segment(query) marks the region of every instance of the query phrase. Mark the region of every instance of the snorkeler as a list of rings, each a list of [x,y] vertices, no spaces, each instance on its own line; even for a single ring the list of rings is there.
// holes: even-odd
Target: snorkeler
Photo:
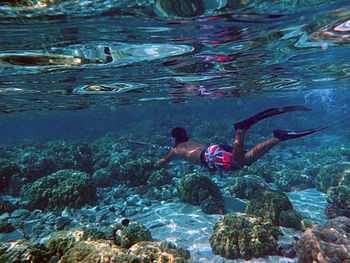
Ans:
[[[240,122],[234,124],[235,131],[235,135],[233,139],[233,146],[220,144],[204,145],[195,141],[190,140],[185,129],[180,127],[172,128],[171,135],[175,141],[174,147],[162,158],[154,166],[158,168],[167,163],[176,157],[182,158],[194,164],[199,164],[205,166],[211,171],[229,171],[241,169],[252,164],[259,159],[273,147],[282,141],[293,139],[309,135],[324,129],[326,127],[320,128],[297,131],[282,130],[278,129],[274,130],[272,138],[258,144],[248,151],[244,150],[244,144],[246,131],[253,125],[262,120],[269,117],[293,111],[309,111],[312,109],[302,106],[287,106],[285,107],[268,109]]]

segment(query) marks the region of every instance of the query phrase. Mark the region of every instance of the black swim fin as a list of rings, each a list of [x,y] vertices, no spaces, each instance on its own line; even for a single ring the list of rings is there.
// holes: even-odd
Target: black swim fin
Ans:
[[[285,130],[277,129],[273,131],[273,135],[276,139],[277,138],[282,141],[298,138],[309,135],[327,128],[328,127],[323,127],[319,128],[309,129],[297,131],[289,130]]]
[[[249,128],[256,123],[263,119],[281,114],[294,111],[311,111],[311,109],[301,105],[294,105],[292,106],[288,106],[276,108],[270,108],[256,114],[251,117],[240,122],[235,123],[234,126],[235,129],[247,129]]]

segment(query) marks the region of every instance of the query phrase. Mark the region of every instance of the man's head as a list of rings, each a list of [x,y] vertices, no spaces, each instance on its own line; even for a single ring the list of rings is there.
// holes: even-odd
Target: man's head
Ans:
[[[171,135],[175,140],[175,146],[179,144],[180,143],[186,142],[189,139],[187,133],[185,129],[181,127],[176,127],[171,130]]]

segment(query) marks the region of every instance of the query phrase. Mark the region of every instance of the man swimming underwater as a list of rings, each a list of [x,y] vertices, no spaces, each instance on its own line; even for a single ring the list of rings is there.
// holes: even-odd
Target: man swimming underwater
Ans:
[[[281,130],[279,129],[274,130],[272,138],[258,144],[251,149],[247,151],[244,148],[245,134],[250,127],[260,121],[266,118],[285,113],[295,111],[309,111],[312,109],[302,106],[287,106],[285,107],[268,109],[240,122],[234,124],[235,134],[233,142],[233,146],[220,144],[212,144],[207,146],[189,139],[186,130],[180,127],[172,128],[171,135],[175,140],[175,145],[168,153],[155,164],[155,167],[159,168],[176,157],[184,159],[194,164],[200,164],[206,167],[211,171],[228,171],[237,170],[250,165],[259,159],[265,154],[274,146],[283,141],[297,138],[312,134],[325,128],[310,129],[298,131]]]

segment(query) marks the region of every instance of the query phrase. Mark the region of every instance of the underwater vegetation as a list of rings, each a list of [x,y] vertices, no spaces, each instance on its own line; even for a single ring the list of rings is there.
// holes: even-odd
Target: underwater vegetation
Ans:
[[[149,232],[143,232],[144,227],[138,223],[132,222],[123,229],[110,227],[109,232],[102,232],[80,229],[74,229],[67,231],[60,231],[55,233],[47,238],[44,244],[36,245],[31,244],[23,240],[14,242],[10,244],[2,244],[0,248],[0,262],[14,263],[19,261],[22,262],[31,262],[35,263],[50,262],[65,262],[67,263],[80,262],[94,263],[99,262],[116,262],[120,263],[133,262],[176,262],[183,263],[188,262],[189,256],[189,252],[183,249],[177,249],[175,245],[162,241],[153,241]],[[116,240],[112,241],[110,233],[115,233]],[[118,231],[122,232],[120,235]]]
[[[231,214],[226,214],[222,220],[217,223],[214,227],[212,236],[210,238],[210,244],[213,249],[213,252],[229,259],[243,258],[246,260],[256,257],[262,257],[268,255],[273,255],[278,253],[278,246],[277,241],[278,237],[281,233],[278,228],[273,226],[270,221],[265,221],[262,218],[249,216],[244,214],[237,215]]]
[[[177,187],[180,199],[191,204],[200,206],[203,212],[210,214],[224,214],[224,203],[222,195],[219,189],[216,184],[212,182],[210,178],[196,174],[189,174],[183,176],[180,181]]]
[[[350,69],[350,3],[342,0],[0,0],[0,263],[85,263],[166,263],[251,262],[350,263],[350,173],[349,87]],[[232,144],[233,123],[260,109],[299,103],[309,107],[314,111],[268,120],[250,131],[246,149],[271,136],[271,129],[299,129],[329,126],[326,130],[304,139],[282,143],[253,165],[231,173],[211,173],[202,167],[176,160],[158,170],[154,165],[169,149],[168,128],[173,127],[187,127],[193,138],[208,143]]]
[[[331,258],[341,262],[348,259],[349,239],[348,232],[350,204],[349,191],[350,151],[348,146],[319,148],[317,152],[299,149],[303,154],[288,163],[289,154],[282,149],[276,150],[287,162],[274,162],[274,155],[230,176],[214,175],[201,168],[194,173],[185,173],[189,167],[186,163],[184,167],[174,165],[156,170],[153,165],[160,153],[153,148],[137,152],[137,145],[129,138],[114,137],[109,135],[88,144],[70,143],[62,141],[2,148],[0,167],[2,194],[0,201],[0,262],[16,262],[18,258],[35,262],[84,262],[95,262],[99,259],[106,259],[102,262],[172,262],[190,262],[190,252],[167,241],[153,240],[152,229],[146,228],[142,223],[124,218],[138,216],[151,210],[153,205],[168,202],[185,202],[198,207],[208,215],[223,215],[214,226],[208,240],[213,253],[228,259],[251,259],[256,257],[277,256],[296,257],[302,262],[311,262],[317,258],[324,258],[324,262]],[[331,219],[325,224],[316,224],[302,212],[295,209],[288,195],[288,191],[310,188],[316,188],[326,193],[328,204],[324,212]],[[233,212],[224,201],[227,197],[243,201],[245,205],[240,212]],[[283,229],[294,229],[299,237],[282,247],[280,241],[285,234]],[[303,160],[312,160],[312,166],[306,170],[302,164]],[[271,169],[267,170],[264,162],[272,162]],[[317,242],[326,242],[326,246],[319,247]],[[303,180],[293,179],[302,176]],[[280,183],[288,179],[287,183]]]

